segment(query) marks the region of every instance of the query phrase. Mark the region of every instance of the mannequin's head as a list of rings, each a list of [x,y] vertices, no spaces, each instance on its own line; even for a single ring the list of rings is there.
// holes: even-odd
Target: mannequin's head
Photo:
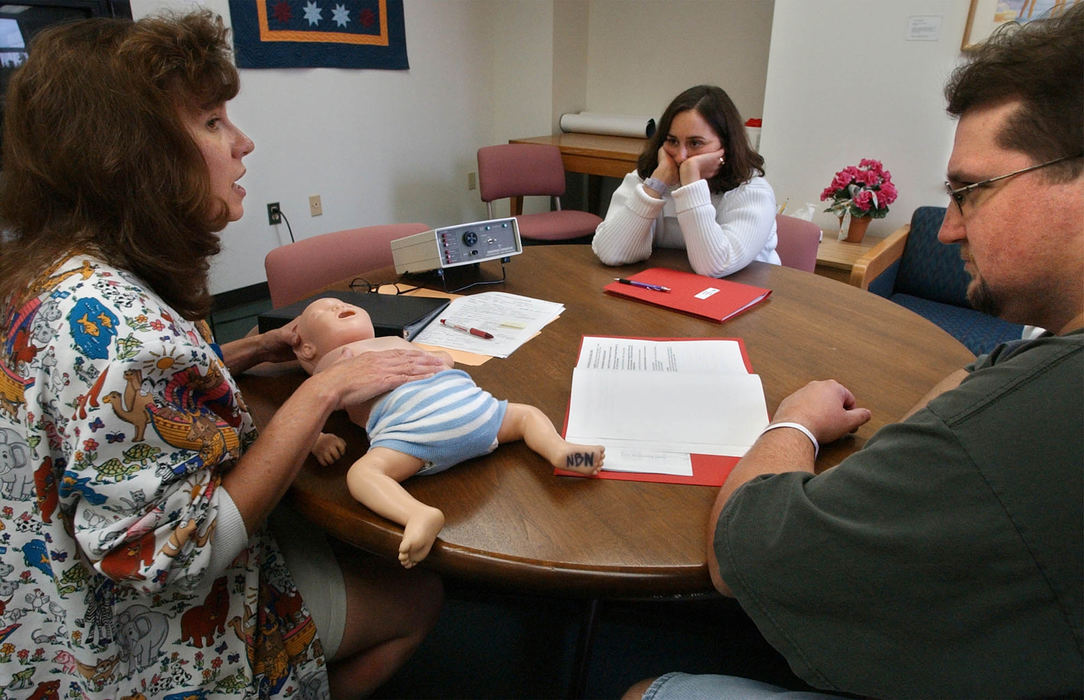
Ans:
[[[310,303],[298,318],[295,327],[297,338],[294,348],[295,353],[302,366],[311,373],[319,361],[330,351],[352,342],[374,338],[375,333],[370,317],[364,309],[334,298],[321,298]]]

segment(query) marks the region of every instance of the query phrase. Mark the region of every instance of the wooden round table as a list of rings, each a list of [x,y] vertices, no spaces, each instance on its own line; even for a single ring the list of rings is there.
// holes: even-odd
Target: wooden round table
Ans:
[[[817,462],[818,471],[832,466],[863,445],[878,428],[899,418],[939,380],[973,359],[966,348],[931,322],[885,299],[832,280],[785,267],[756,263],[727,279],[773,289],[770,298],[723,325],[602,292],[613,278],[656,266],[690,270],[684,251],[661,250],[645,263],[614,268],[601,265],[587,245],[532,246],[506,264],[507,282],[480,291],[496,290],[564,303],[565,313],[507,359],[493,359],[469,370],[479,385],[500,398],[539,406],[559,428],[563,424],[582,335],[653,337],[742,337],[754,371],[761,376],[770,413],[786,395],[814,379],[836,378],[849,388],[874,416],[855,436],[824,447]],[[447,524],[423,565],[441,573],[519,591],[599,598],[687,595],[712,591],[704,556],[708,517],[717,488],[555,476],[548,463],[518,442],[434,476],[411,478],[404,485],[417,498],[444,511]],[[344,541],[395,560],[402,529],[354,501],[345,488],[345,470],[367,448],[365,433],[339,412],[329,422],[329,429],[348,439],[348,453],[330,468],[321,468],[311,457],[290,491],[291,502],[306,517]],[[307,376],[297,367],[264,365],[238,378],[242,391],[260,426]],[[394,279],[390,269],[382,281]]]

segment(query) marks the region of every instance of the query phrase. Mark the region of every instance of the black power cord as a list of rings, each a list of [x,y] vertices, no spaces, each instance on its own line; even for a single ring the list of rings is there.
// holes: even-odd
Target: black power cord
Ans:
[[[288,230],[288,232],[292,242],[296,242],[294,236],[292,232],[292,228],[288,219],[280,206],[279,210],[279,214],[282,219],[286,223]]]

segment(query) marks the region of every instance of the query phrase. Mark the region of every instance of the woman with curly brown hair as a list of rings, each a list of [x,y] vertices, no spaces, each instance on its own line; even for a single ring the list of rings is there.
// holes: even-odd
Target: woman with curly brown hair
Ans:
[[[749,144],[739,112],[729,96],[718,86],[699,85],[682,92],[666,107],[656,131],[639,158],[637,170],[628,174],[614,193],[604,221],[598,226],[591,246],[603,264],[620,265],[648,259],[654,247],[686,248],[694,272],[713,277],[722,277],[736,272],[755,260],[780,264],[776,250],[776,204],[773,190],[764,177],[763,159]]]
[[[209,309],[208,262],[219,249],[219,231],[243,214],[245,158],[254,143],[230,121],[225,105],[240,88],[222,19],[201,10],[184,16],[125,20],[92,19],[43,31],[32,44],[28,61],[12,78],[5,107],[0,213],[5,231],[0,260],[0,495],[3,642],[0,675],[46,693],[57,678],[86,697],[164,696],[178,693],[290,697],[344,696],[370,692],[404,662],[435,621],[442,595],[437,577],[364,558],[358,551],[339,559],[322,537],[292,531],[283,546],[264,524],[300,468],[329,413],[437,371],[439,362],[412,350],[367,354],[305,381],[259,435],[231,374],[263,361],[293,360],[293,330],[283,329],[217,347],[202,319]]]

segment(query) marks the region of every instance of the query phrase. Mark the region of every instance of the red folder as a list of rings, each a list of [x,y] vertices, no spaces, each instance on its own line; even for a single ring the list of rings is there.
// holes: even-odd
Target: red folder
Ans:
[[[553,469],[556,475],[603,479],[710,486],[719,487],[724,483],[740,457],[716,455],[695,454],[691,454],[692,476],[637,472],[601,471],[597,475],[589,476],[558,468]],[[738,343],[744,363],[748,372],[753,372],[743,341],[739,338],[710,338],[714,340],[732,340]],[[663,340],[667,341],[686,340],[699,340],[703,338],[640,338],[644,340]],[[566,409],[565,423],[560,434],[564,437],[567,432],[568,410]]]
[[[722,485],[740,458],[727,456],[714,455],[691,454],[692,476],[636,472],[600,471],[597,475],[589,476],[557,468],[553,471],[556,475],[603,479],[710,486],[718,487]]]
[[[771,294],[771,290],[741,283],[664,268],[651,268],[631,276],[629,280],[667,287],[669,292],[657,291],[615,281],[605,286],[604,291],[716,321],[722,322],[746,310],[765,299]]]

